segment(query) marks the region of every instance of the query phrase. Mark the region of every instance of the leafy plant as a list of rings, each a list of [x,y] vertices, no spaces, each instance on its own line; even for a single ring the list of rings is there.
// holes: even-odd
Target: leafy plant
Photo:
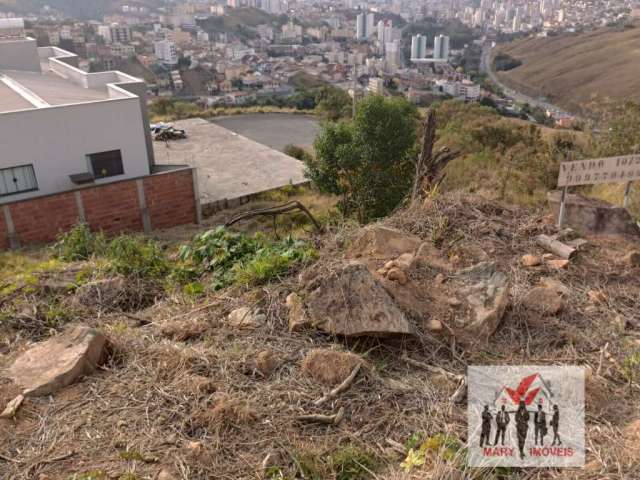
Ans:
[[[88,225],[84,223],[78,223],[68,231],[60,234],[56,242],[53,247],[54,255],[60,260],[69,262],[74,261],[88,260],[92,255],[103,253],[106,243],[105,237],[101,234],[94,234],[90,229]]]
[[[622,373],[629,383],[638,382],[640,379],[640,350],[633,353],[625,358],[622,363]]]
[[[367,479],[372,477],[371,473],[375,470],[376,465],[373,456],[369,453],[352,445],[348,445],[334,453],[329,459],[329,464],[337,480],[352,480]]]
[[[251,237],[244,234],[230,232],[223,227],[219,227],[196,236],[191,244],[180,247],[179,257],[185,264],[184,268],[197,276],[208,272],[212,274],[212,288],[217,289],[233,284],[252,285],[264,283],[277,276],[285,273],[293,264],[310,260],[314,257],[316,251],[304,242],[290,238],[280,241],[274,241],[262,234],[258,233]]]
[[[126,276],[135,276],[140,278],[161,279],[170,272],[170,266],[160,246],[154,241],[135,236],[125,235],[116,238],[109,243],[105,253],[109,261],[108,269],[115,273]]]

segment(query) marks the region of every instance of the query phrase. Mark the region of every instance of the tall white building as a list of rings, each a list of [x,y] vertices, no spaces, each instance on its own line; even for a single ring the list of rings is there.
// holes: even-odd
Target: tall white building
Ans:
[[[167,65],[176,65],[178,62],[178,55],[176,45],[175,43],[169,40],[163,40],[155,42],[154,47],[155,55],[159,61]]]
[[[448,61],[449,57],[450,45],[450,40],[448,36],[442,35],[437,35],[434,40],[434,49],[433,56],[434,60]]]
[[[362,40],[368,38],[372,36],[374,32],[374,25],[375,15],[372,13],[359,13],[356,18],[356,40]]]
[[[411,59],[422,59],[426,58],[427,41],[427,37],[419,34],[412,37],[411,48]]]

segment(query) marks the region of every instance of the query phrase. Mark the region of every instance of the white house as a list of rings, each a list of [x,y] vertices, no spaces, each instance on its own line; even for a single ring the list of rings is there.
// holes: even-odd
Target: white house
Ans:
[[[145,98],[146,88],[144,81],[115,71],[87,73],[78,68],[78,56],[54,47],[37,48],[35,40],[16,33],[15,19],[0,19],[0,204],[69,190],[85,184],[98,184],[149,175],[154,162]]]

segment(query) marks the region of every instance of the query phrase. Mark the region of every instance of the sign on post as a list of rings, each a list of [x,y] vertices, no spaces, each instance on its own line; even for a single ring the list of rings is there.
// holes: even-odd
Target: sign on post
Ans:
[[[624,201],[624,207],[628,207],[631,182],[640,179],[640,154],[571,161],[561,163],[557,186],[563,188],[562,192],[558,225],[561,229],[563,223],[567,188],[571,186],[599,184],[603,183],[626,182]]]
[[[559,187],[617,182],[627,182],[640,179],[640,155],[623,156],[591,159],[566,162],[561,163],[558,184]]]

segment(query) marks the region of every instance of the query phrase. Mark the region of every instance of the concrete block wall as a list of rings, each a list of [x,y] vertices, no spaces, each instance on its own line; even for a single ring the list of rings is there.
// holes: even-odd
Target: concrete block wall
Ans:
[[[80,221],[86,222],[93,231],[101,231],[111,236],[124,232],[148,231],[199,222],[200,213],[196,178],[192,168],[181,169],[97,186],[87,187],[51,195],[0,205],[0,250],[53,242],[60,232],[66,231]]]

